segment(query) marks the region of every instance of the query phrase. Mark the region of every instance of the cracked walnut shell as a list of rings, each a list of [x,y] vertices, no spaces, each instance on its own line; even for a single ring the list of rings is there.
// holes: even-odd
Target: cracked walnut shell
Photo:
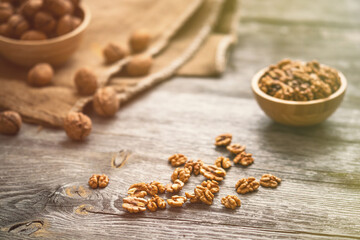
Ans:
[[[219,135],[215,139],[215,145],[218,146],[226,146],[230,144],[232,140],[232,134],[227,133]]]
[[[204,164],[201,168],[200,172],[202,175],[208,179],[212,180],[221,181],[223,180],[226,174],[226,172],[225,170],[221,168],[216,166],[212,166]]]
[[[235,186],[237,192],[241,194],[245,194],[251,192],[252,192],[258,189],[260,185],[259,182],[255,181],[256,180],[254,177],[250,177],[248,178],[243,178],[238,181]]]
[[[66,133],[68,137],[74,140],[80,141],[85,139],[90,133],[92,128],[92,123],[89,117],[79,112],[70,112],[66,117],[64,121],[64,128]]]
[[[173,193],[177,193],[182,190],[182,189],[184,185],[184,184],[181,180],[177,179],[176,179],[173,184],[171,183],[170,183],[165,186],[166,190],[166,192]]]
[[[137,197],[130,196],[123,199],[123,203],[122,207],[126,210],[131,213],[136,213],[143,212],[146,210],[146,206],[148,201],[146,199]]]
[[[213,180],[206,180],[208,181],[204,181],[200,184],[204,187],[206,187],[213,193],[218,193],[220,189],[219,188],[219,183],[217,181]]]
[[[208,205],[211,205],[213,201],[214,197],[214,195],[207,187],[199,186],[198,184],[194,190],[195,196],[202,202]]]
[[[82,95],[89,95],[94,94],[97,88],[98,83],[97,82],[97,77],[94,72],[90,69],[86,67],[85,67],[78,69],[74,76],[74,82],[78,92]]]
[[[252,154],[244,152],[239,153],[233,160],[235,164],[241,164],[243,166],[247,166],[253,163],[254,161],[254,157],[253,159]]]
[[[167,199],[168,204],[172,207],[182,207],[183,205],[187,200],[187,198],[183,196],[174,195],[171,199]]]
[[[148,201],[147,205],[146,205],[149,210],[149,211],[153,212],[157,211],[158,207],[160,209],[165,209],[166,207],[166,201],[162,198],[156,195],[154,196]]]
[[[181,180],[184,183],[188,182],[189,179],[191,175],[190,170],[187,168],[176,168],[173,173],[171,177],[171,179],[173,182],[177,179]]]
[[[221,200],[221,204],[223,204],[226,208],[233,209],[233,211],[236,207],[240,207],[241,206],[241,202],[239,198],[237,196],[233,195],[227,195],[227,196],[222,198]]]
[[[232,145],[228,145],[227,148],[228,151],[234,154],[238,154],[244,151],[245,151],[246,147],[245,145],[235,144],[230,144]]]
[[[93,107],[95,112],[99,115],[105,117],[110,117],[115,115],[119,108],[119,101],[117,98],[116,91],[111,87],[106,87],[104,88],[98,89],[95,94],[93,100]]]
[[[20,115],[16,112],[12,111],[5,111],[0,113],[0,133],[7,135],[14,135],[18,133],[20,129],[22,124],[22,120]]]
[[[168,159],[172,166],[177,167],[184,164],[187,160],[187,157],[182,154],[175,154],[171,156],[170,155],[169,159]]]
[[[224,169],[227,169],[231,167],[231,162],[229,158],[226,158],[222,156],[218,158],[217,158],[215,162],[215,166],[220,167]]]
[[[261,176],[260,182],[261,186],[266,187],[276,188],[278,185],[279,184],[281,183],[281,179],[271,174],[265,174]]]

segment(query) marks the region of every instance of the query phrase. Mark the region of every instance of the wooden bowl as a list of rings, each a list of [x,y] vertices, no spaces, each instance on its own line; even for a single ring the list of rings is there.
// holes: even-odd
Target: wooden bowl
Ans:
[[[75,51],[76,51],[80,44],[85,30],[88,26],[90,21],[91,15],[89,8],[86,5],[82,4],[79,9],[83,19],[81,24],[73,31],[61,36],[44,40],[28,41],[30,40],[18,40],[0,36],[0,55],[11,62],[17,65],[29,67],[41,62],[46,62],[54,66],[60,65],[66,62]]]
[[[261,108],[270,118],[279,123],[291,126],[311,126],[322,122],[328,118],[338,107],[342,101],[347,87],[347,81],[344,75],[340,71],[339,73],[341,84],[339,89],[327,98],[308,101],[293,101],[278,99],[267,94],[260,89],[258,85],[259,80],[268,69],[267,67],[255,74],[252,80],[252,90],[258,103]]]

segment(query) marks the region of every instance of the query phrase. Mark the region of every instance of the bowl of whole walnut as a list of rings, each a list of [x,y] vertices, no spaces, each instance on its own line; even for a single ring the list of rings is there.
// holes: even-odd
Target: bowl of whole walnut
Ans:
[[[272,65],[259,71],[252,79],[252,90],[259,105],[266,114],[275,121],[282,124],[292,126],[308,126],[320,123],[327,119],[338,107],[342,101],[347,87],[347,82],[345,76],[340,72],[332,68],[315,61],[306,62],[283,59],[275,65]]]
[[[32,66],[41,62],[47,62],[53,66],[57,66],[66,62],[79,46],[85,30],[89,24],[91,15],[88,7],[78,0],[20,0],[6,1],[2,0],[0,3],[0,54],[8,60],[18,65],[25,66]]]

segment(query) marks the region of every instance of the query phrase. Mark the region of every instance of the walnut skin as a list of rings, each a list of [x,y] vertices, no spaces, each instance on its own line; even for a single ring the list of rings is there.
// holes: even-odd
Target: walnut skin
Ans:
[[[84,95],[89,95],[94,94],[97,88],[98,83],[97,82],[97,77],[93,71],[88,68],[85,67],[78,70],[75,75],[74,78],[75,85],[79,94]]]
[[[45,63],[39,63],[29,70],[28,75],[27,81],[30,85],[34,86],[39,87],[45,86],[50,84],[53,78],[54,74],[53,68],[49,64]]]
[[[90,133],[92,128],[92,123],[90,119],[90,118],[83,114],[78,112],[70,112],[67,116],[64,121],[64,128],[68,137],[72,139],[77,141],[81,141],[85,139]]]
[[[233,209],[233,211],[236,207],[240,207],[241,206],[241,202],[239,198],[237,196],[233,195],[227,195],[227,196],[222,198],[221,200],[221,204],[223,204],[226,208]]]
[[[46,12],[40,11],[36,13],[34,19],[34,25],[35,29],[43,32],[47,34],[51,34],[55,28],[56,26],[56,21],[54,17],[48,13]]]
[[[103,50],[103,54],[107,63],[113,63],[124,58],[125,57],[129,54],[128,49],[118,44],[112,43],[110,43],[106,45],[106,46]]]
[[[232,134],[227,133],[219,135],[215,139],[215,145],[218,146],[226,146],[230,144],[232,140]]]
[[[138,53],[144,51],[148,46],[151,40],[151,35],[149,31],[145,29],[141,29],[134,31],[131,35],[129,40],[129,44],[133,53]]]
[[[0,2],[0,23],[6,22],[10,17],[13,13],[14,12],[13,9],[12,5],[6,2]]]
[[[70,15],[64,15],[64,16],[60,18],[57,24],[56,31],[57,36],[60,36],[68,33],[72,31],[78,27],[81,23],[81,19]]]
[[[99,115],[105,117],[111,117],[115,115],[119,108],[119,100],[117,99],[116,92],[112,87],[106,87],[104,88],[98,89],[94,96],[93,101],[93,107],[95,112]]]
[[[21,35],[20,39],[23,40],[31,40],[29,41],[36,40],[43,40],[47,39],[47,37],[45,33],[39,31],[33,30],[29,30],[27,31]]]
[[[44,0],[44,8],[47,10],[53,15],[57,17],[61,17],[67,14],[72,14],[74,10],[74,7],[71,1],[67,0]]]
[[[146,75],[149,73],[152,65],[153,60],[151,56],[147,55],[140,55],[132,58],[125,66],[126,72],[129,76],[138,77]]]
[[[1,134],[10,135],[14,135],[18,133],[20,129],[22,124],[22,120],[20,116],[17,112],[11,111],[5,111],[0,113],[0,132]]]
[[[13,15],[9,18],[8,23],[12,37],[18,38],[25,32],[30,28],[30,26],[26,19],[21,16],[22,15],[17,14]]]

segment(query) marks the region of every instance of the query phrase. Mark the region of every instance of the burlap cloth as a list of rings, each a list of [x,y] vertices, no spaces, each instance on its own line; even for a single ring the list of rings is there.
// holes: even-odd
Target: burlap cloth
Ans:
[[[61,127],[65,116],[70,111],[81,111],[87,103],[91,101],[93,97],[83,97],[77,94],[73,80],[73,75],[78,68],[86,66],[95,70],[98,75],[101,86],[110,85],[117,89],[120,105],[138,94],[175,75],[192,76],[211,76],[220,74],[224,71],[226,64],[226,54],[229,47],[236,42],[236,26],[238,19],[238,11],[237,0],[113,0],[109,1],[85,0],[92,13],[92,20],[80,48],[65,65],[55,69],[55,76],[52,86],[37,88],[27,85],[25,81],[28,70],[11,64],[0,58],[0,108],[13,110],[19,112],[25,121],[40,124]],[[142,78],[127,77],[121,74],[121,68],[131,57],[109,66],[104,64],[102,49],[109,41],[127,44],[128,38],[132,30],[143,28],[151,30],[153,41],[147,52],[154,56],[154,64],[150,74]]]

